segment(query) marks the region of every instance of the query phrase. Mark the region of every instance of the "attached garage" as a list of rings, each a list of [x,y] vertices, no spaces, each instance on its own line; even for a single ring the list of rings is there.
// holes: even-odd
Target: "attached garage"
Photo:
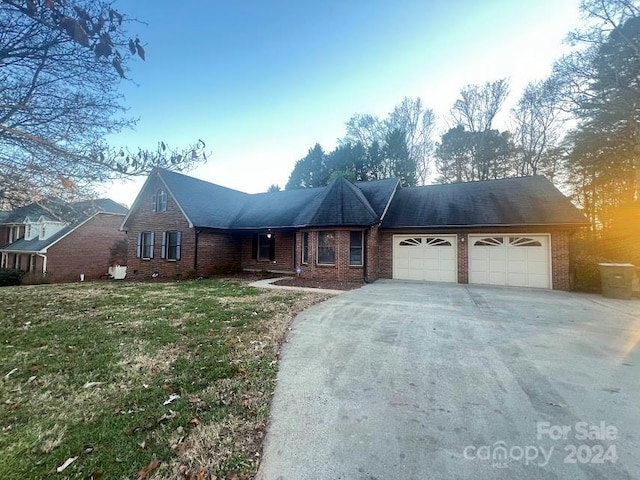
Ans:
[[[546,234],[533,235],[525,234],[484,234],[480,235],[469,235],[469,283],[542,288],[551,288],[551,272],[550,235]]]
[[[405,280],[435,281],[444,282],[457,282],[457,274],[456,235],[393,235],[393,278]]]

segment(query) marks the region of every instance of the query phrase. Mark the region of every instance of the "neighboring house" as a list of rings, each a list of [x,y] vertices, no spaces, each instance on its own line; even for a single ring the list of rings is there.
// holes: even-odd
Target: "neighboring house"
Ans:
[[[263,271],[293,274],[298,268],[302,277],[352,281],[372,281],[382,278],[524,286],[566,290],[570,288],[569,238],[575,230],[587,224],[586,219],[546,178],[539,176],[454,184],[400,188],[396,179],[352,183],[340,177],[326,187],[259,194],[248,194],[158,168],[149,176],[122,225],[128,236],[128,277],[147,278],[153,276],[177,278],[236,270]]]
[[[111,261],[111,249],[117,241],[126,240],[126,236],[119,229],[128,209],[108,199],[101,199],[71,203],[49,200],[31,204],[3,214],[0,218],[0,266],[4,268],[16,268],[34,274],[46,274],[48,279],[59,282],[79,280],[82,274],[86,280],[99,278],[106,273]]]

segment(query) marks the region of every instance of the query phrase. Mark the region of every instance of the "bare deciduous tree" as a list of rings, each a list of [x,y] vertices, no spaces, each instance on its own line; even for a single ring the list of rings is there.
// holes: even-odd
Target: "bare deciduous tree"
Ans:
[[[156,151],[141,150],[134,152],[109,148],[104,141],[106,136],[133,126],[133,121],[125,116],[126,107],[118,89],[119,81],[126,76],[128,62],[134,57],[144,59],[146,54],[141,41],[127,32],[128,18],[113,9],[109,1],[69,0],[0,0],[0,201],[5,205],[17,205],[40,195],[64,192],[85,193],[95,184],[128,175],[145,174],[155,165],[181,170],[205,158],[201,141],[192,147],[175,151],[161,141]]]

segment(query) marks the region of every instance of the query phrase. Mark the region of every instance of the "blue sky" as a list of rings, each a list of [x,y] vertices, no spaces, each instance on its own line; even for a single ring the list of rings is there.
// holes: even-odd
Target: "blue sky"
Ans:
[[[317,142],[330,151],[344,132],[344,124],[355,112],[384,116],[406,96],[422,98],[426,106],[434,109],[439,118],[439,133],[446,128],[445,117],[462,86],[507,77],[511,85],[510,103],[515,103],[526,82],[546,77],[554,60],[564,51],[563,39],[578,20],[578,0],[462,1],[397,0],[251,1],[119,1],[120,11],[147,23],[130,26],[146,45],[147,61],[132,61],[129,75],[134,81],[124,81],[122,87],[130,115],[139,119],[137,128],[108,138],[114,146],[153,148],[161,140],[178,147],[203,139],[212,155],[207,164],[189,173],[193,176],[248,192],[261,192],[273,183],[284,185],[295,163]],[[130,206],[142,183],[138,181],[106,186],[104,194]],[[507,128],[505,110],[500,128]]]

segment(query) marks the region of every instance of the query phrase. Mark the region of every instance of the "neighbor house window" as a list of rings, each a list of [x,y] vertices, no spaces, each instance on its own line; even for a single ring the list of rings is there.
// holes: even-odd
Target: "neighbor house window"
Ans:
[[[154,210],[156,212],[163,212],[167,210],[167,193],[162,189],[157,191],[156,195],[153,196]]]
[[[137,253],[137,257],[144,259],[149,259],[153,258],[154,242],[154,232],[140,232],[138,235]]]
[[[302,258],[301,260],[303,264],[308,264],[309,250],[309,233],[305,231],[302,235]]]
[[[363,231],[351,231],[350,236],[349,265],[354,266],[363,266]]]
[[[335,264],[335,232],[329,231],[318,232],[317,261],[317,263],[323,265],[331,265]]]
[[[255,235],[254,234],[252,246],[252,259],[255,259],[265,261],[275,261],[275,235],[271,233]]]
[[[161,250],[162,258],[172,261],[179,260],[181,253],[181,232],[173,231],[162,232],[162,241]]]

